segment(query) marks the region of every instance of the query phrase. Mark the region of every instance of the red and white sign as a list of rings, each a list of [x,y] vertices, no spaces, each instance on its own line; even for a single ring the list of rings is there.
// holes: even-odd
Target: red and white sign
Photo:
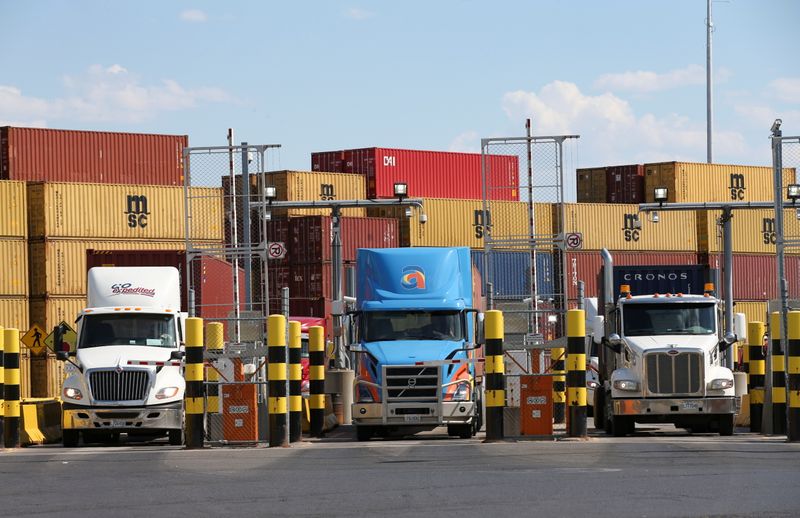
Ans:
[[[268,253],[269,259],[281,259],[285,257],[287,251],[284,242],[268,242]]]

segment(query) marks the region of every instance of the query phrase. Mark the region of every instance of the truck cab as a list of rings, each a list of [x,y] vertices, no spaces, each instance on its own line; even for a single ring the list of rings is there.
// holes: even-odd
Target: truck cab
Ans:
[[[116,440],[121,433],[152,437],[167,435],[171,444],[182,444],[184,380],[182,368],[185,314],[180,312],[180,283],[177,269],[170,267],[95,267],[88,272],[88,307],[82,310],[77,317],[77,339],[74,345],[65,344],[57,331],[55,343],[58,359],[67,362],[67,375],[62,388],[63,410],[63,442],[65,446],[77,446],[82,435],[85,442]]]
[[[356,342],[351,348],[355,355],[354,403],[352,413],[358,440],[367,440],[374,435],[394,433],[410,434],[446,425],[449,435],[469,438],[480,429],[482,417],[482,389],[480,381],[480,306],[473,298],[476,278],[467,248],[402,248],[398,249],[362,249],[358,251],[357,283]]]

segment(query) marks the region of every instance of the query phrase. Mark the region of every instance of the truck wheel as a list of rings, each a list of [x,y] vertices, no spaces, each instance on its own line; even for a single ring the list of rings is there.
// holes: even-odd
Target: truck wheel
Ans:
[[[634,432],[635,428],[635,423],[632,417],[628,416],[618,416],[616,415],[611,417],[613,434],[616,437],[623,437]]]
[[[719,427],[719,436],[730,436],[734,434],[734,415],[728,415],[720,416],[718,425]]]
[[[169,444],[175,446],[179,446],[183,444],[183,431],[180,429],[174,429],[168,431]]]
[[[596,389],[594,395],[593,408],[597,410],[594,413],[594,425],[595,429],[599,430],[603,430],[605,427],[605,414],[606,416],[605,407],[604,392]]]
[[[468,439],[472,437],[472,426],[471,422],[466,424],[451,424],[447,425],[448,436],[456,436],[463,439]]]
[[[67,429],[62,430],[62,443],[64,447],[78,447],[80,434],[79,430]]]
[[[472,421],[472,436],[477,435],[483,425],[483,398],[481,390],[476,390],[473,395],[473,400],[475,403],[476,413]]]
[[[358,441],[369,441],[373,435],[373,431],[372,427],[367,426],[363,426],[355,425],[356,433],[356,437]]]
[[[605,410],[603,418],[604,431],[609,435],[613,434],[613,410],[612,401],[609,393],[604,394],[604,405],[603,407]]]

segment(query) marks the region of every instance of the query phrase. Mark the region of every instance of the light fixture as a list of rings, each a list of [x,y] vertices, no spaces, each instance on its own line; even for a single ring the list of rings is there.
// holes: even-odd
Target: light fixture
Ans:
[[[277,195],[277,191],[276,187],[271,185],[268,185],[264,187],[264,195],[268,202],[270,203],[276,199]]]
[[[406,218],[411,218],[412,216],[412,210],[410,206],[408,207],[406,207],[404,213]]]
[[[650,221],[653,223],[659,223],[660,219],[660,217],[658,211],[653,210],[655,211],[650,212]]]
[[[661,205],[667,201],[668,195],[668,188],[664,187],[656,187],[654,190],[654,197],[655,201]]]
[[[395,182],[393,188],[395,197],[399,198],[401,200],[406,197],[407,197],[408,193],[408,187],[407,183],[403,182]]]
[[[264,220],[268,222],[272,220],[271,211],[267,210],[265,211],[264,212]]]
[[[800,196],[800,184],[789,184],[787,187],[787,198],[792,201],[794,205]]]

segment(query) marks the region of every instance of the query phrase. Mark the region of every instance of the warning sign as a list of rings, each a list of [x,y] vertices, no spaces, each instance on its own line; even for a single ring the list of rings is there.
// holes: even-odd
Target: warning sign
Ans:
[[[65,330],[62,336],[62,344],[63,348],[62,350],[75,353],[77,344],[77,336],[75,331],[63,320],[60,324],[63,328]],[[47,347],[54,352],[57,352],[54,347],[55,332],[51,332],[45,339],[44,342]]]
[[[268,251],[269,259],[281,259],[285,257],[286,253],[286,248],[284,242],[268,242]]]
[[[582,249],[583,242],[582,233],[569,233],[565,235],[565,246],[567,250],[578,250]]]
[[[41,355],[46,347],[45,342],[45,334],[42,328],[35,324],[19,339],[23,344],[30,349],[35,356]]]

